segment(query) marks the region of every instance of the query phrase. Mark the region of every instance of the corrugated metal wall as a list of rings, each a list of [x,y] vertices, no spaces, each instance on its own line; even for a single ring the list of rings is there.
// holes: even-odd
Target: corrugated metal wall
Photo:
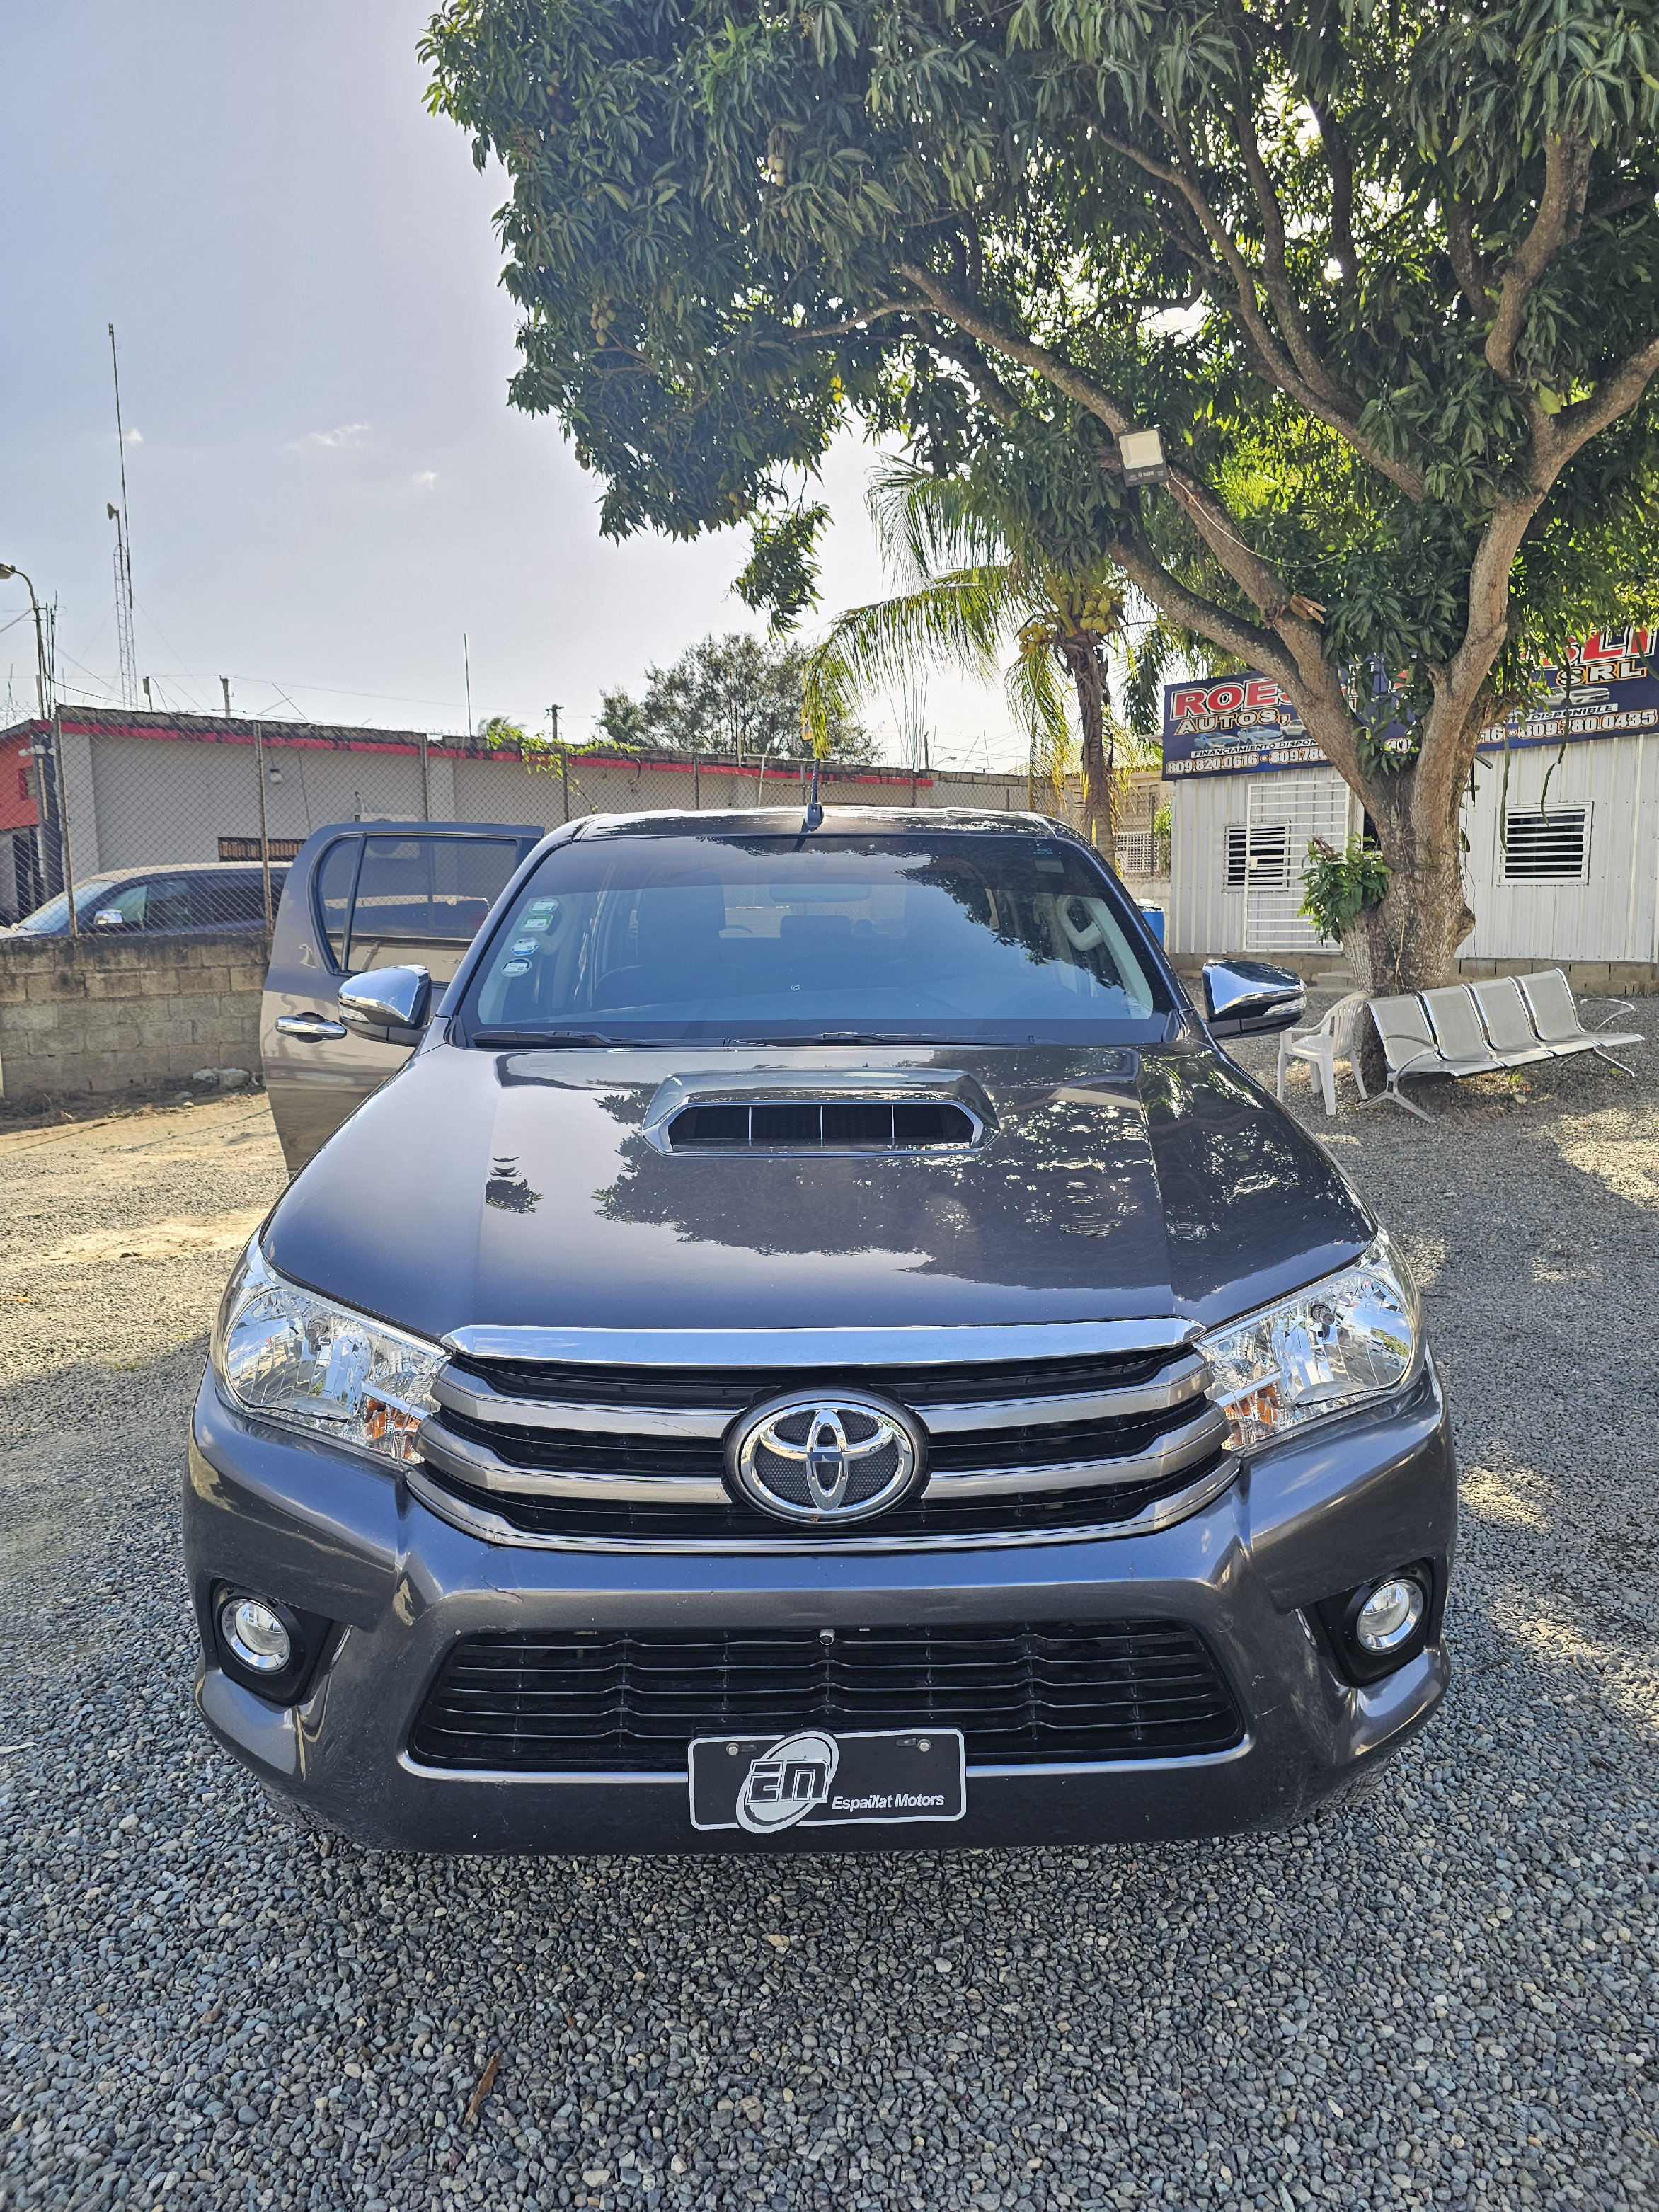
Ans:
[[[265,725],[267,830],[272,839],[302,839],[322,823],[362,818],[501,820],[552,827],[584,814],[700,807],[705,811],[799,804],[804,783],[798,766],[767,771],[713,762],[700,766],[572,757],[566,771],[528,767],[514,754],[473,756],[434,740],[428,747],[425,778],[416,747],[304,744],[283,726]],[[115,867],[216,860],[222,837],[257,838],[259,828],[258,762],[249,728],[248,742],[207,743],[65,728],[63,739],[73,862],[78,878]],[[913,778],[908,770],[892,769],[822,779],[827,804],[1024,811],[1029,799],[1024,774],[939,770]],[[1036,793],[1037,811],[1075,816],[1074,793],[1056,799],[1046,787]]]
[[[1469,902],[1478,923],[1462,954],[1472,958],[1652,962],[1659,957],[1659,738],[1637,735],[1570,744],[1561,758],[1553,750],[1530,747],[1510,755],[1508,804],[1510,812],[1585,807],[1589,814],[1587,879],[1583,883],[1504,882],[1498,831],[1504,756],[1482,753],[1477,772],[1475,799],[1464,813]]]
[[[1170,893],[1165,939],[1174,953],[1200,955],[1316,951],[1320,942],[1310,926],[1294,918],[1301,899],[1300,874],[1308,844],[1316,835],[1340,846],[1350,834],[1351,793],[1333,769],[1287,769],[1258,775],[1222,775],[1179,779],[1174,783]],[[1226,863],[1227,830],[1281,826],[1289,833],[1291,883],[1285,889],[1228,888]]]
[[[1504,756],[1480,755],[1474,799],[1464,808],[1467,893],[1478,927],[1461,949],[1463,958],[1552,962],[1659,961],[1659,738],[1632,736],[1570,744],[1563,757],[1547,747],[1519,750],[1511,754],[1507,805],[1511,812],[1534,811],[1546,809],[1588,808],[1589,847],[1586,881],[1505,883],[1498,831]],[[1226,887],[1226,828],[1279,821],[1292,823],[1293,873],[1298,877],[1310,818],[1329,817],[1319,833],[1339,843],[1358,825],[1358,809],[1334,769],[1179,779],[1173,787],[1172,878],[1166,933],[1172,951],[1192,955],[1315,949],[1317,941],[1304,924],[1300,939],[1249,914],[1249,892]]]

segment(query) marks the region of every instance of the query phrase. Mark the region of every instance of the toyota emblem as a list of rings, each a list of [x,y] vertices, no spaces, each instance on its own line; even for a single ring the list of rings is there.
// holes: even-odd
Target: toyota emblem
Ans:
[[[779,1396],[752,1409],[729,1433],[726,1460],[734,1491],[744,1501],[785,1521],[819,1524],[863,1520],[915,1494],[926,1477],[926,1434],[914,1416],[894,1401],[863,1393],[825,1393]]]

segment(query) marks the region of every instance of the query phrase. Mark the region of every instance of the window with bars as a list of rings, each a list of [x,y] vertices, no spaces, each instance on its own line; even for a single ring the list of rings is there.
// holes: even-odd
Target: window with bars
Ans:
[[[1225,887],[1230,890],[1253,887],[1287,888],[1291,882],[1289,824],[1229,825],[1225,831]]]
[[[1589,808],[1583,806],[1530,812],[1509,811],[1506,821],[1506,839],[1502,850],[1502,879],[1504,883],[1583,882],[1587,878]]]

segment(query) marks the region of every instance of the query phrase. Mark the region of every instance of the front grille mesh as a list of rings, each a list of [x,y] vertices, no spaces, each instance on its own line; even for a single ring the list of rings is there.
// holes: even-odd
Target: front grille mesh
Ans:
[[[687,1745],[699,1735],[781,1735],[811,1724],[839,1729],[961,1728],[970,1765],[1124,1759],[1214,1753],[1238,1743],[1244,1727],[1237,1703],[1202,1638],[1186,1623],[1152,1620],[841,1629],[826,1643],[820,1630],[567,1632],[468,1637],[454,1646],[427,1696],[410,1740],[412,1756],[428,1766],[549,1772],[684,1771]]]

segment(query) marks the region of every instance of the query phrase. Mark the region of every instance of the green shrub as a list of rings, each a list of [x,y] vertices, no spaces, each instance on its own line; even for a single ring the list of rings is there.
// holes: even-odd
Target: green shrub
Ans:
[[[1391,875],[1378,848],[1355,837],[1340,854],[1322,838],[1310,842],[1302,878],[1304,897],[1298,914],[1314,925],[1322,942],[1340,943],[1343,930],[1364,910],[1382,903]]]

